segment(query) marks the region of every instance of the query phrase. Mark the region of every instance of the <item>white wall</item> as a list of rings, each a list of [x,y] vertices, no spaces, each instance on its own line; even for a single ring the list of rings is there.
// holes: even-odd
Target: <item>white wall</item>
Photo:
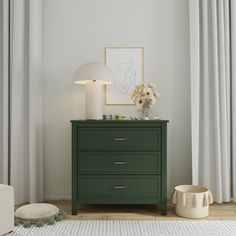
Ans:
[[[158,86],[161,96],[160,101],[154,113],[160,115],[161,118],[170,120],[168,131],[168,188],[169,194],[175,185],[189,183],[191,182],[191,154],[190,131],[190,92],[189,49],[188,0],[80,0],[43,0],[43,29],[44,79],[44,170],[45,198],[63,198],[71,195],[71,139],[70,120],[84,118],[84,88],[72,83],[73,74],[79,65],[88,62],[104,62],[104,47],[111,46],[141,46],[145,48],[145,80],[155,82]],[[135,113],[135,107],[125,106],[105,106],[105,113],[113,113],[118,111],[127,115]]]

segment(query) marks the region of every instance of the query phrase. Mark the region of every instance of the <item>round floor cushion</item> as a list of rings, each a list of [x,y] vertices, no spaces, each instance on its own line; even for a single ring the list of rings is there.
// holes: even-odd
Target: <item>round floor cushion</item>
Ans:
[[[52,204],[42,203],[34,203],[36,204],[31,204],[25,205],[17,209],[15,213],[15,219],[16,225],[21,224],[25,227],[29,227],[33,224],[34,224],[39,227],[43,226],[45,224],[54,224],[55,221],[60,221],[64,219],[65,215],[65,213],[56,206]]]
[[[58,214],[59,214],[59,209],[55,205],[43,203],[34,203],[36,204],[31,204],[25,205],[21,207],[16,210],[15,215],[17,218],[21,218],[26,220],[37,219],[49,218]]]

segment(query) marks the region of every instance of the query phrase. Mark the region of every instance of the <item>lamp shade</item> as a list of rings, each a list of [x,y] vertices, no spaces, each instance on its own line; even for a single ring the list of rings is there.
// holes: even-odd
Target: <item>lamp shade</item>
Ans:
[[[112,84],[113,74],[111,70],[105,65],[97,63],[87,63],[80,66],[79,67],[76,72],[74,78],[74,83],[79,84],[86,84],[90,82],[98,82],[104,84]]]

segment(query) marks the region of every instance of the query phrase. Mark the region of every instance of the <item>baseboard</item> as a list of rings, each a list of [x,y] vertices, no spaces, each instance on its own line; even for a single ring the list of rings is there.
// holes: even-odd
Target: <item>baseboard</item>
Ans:
[[[71,200],[71,196],[44,196],[44,200],[46,201],[59,200]]]

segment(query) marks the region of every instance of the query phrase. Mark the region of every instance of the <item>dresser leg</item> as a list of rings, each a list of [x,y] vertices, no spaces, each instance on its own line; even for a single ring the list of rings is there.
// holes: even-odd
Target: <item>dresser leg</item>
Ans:
[[[167,215],[167,203],[162,203],[161,206],[161,215]]]
[[[72,215],[77,215],[77,200],[72,199]]]
[[[78,142],[78,128],[76,123],[72,123],[72,203],[71,201],[72,207],[72,215],[77,215],[78,196],[78,158],[79,160],[78,153],[78,146],[77,148]]]

